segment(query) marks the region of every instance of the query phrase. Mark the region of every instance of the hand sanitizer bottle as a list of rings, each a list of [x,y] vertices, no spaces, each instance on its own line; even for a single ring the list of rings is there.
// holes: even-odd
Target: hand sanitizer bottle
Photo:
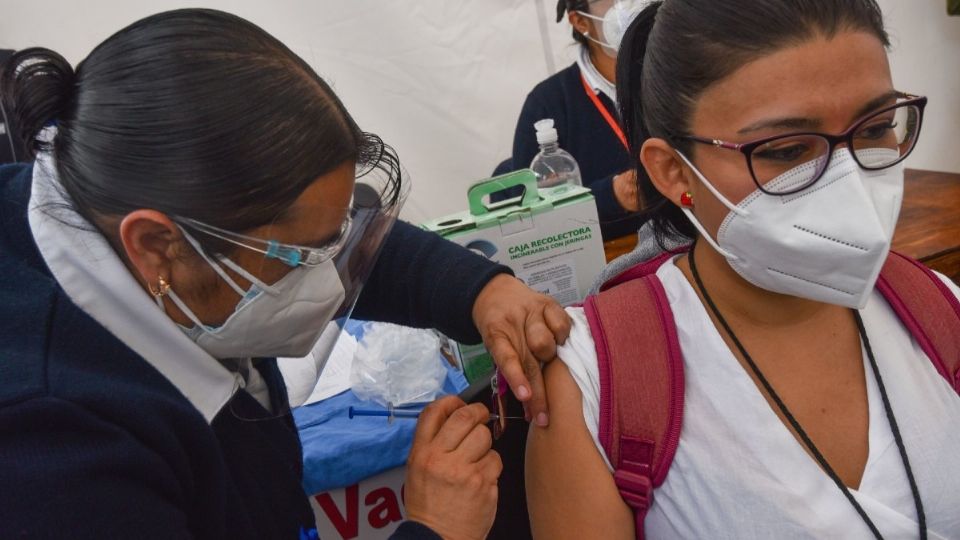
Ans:
[[[582,182],[579,167],[572,155],[559,147],[558,136],[553,119],[542,119],[534,124],[536,131],[537,141],[540,146],[540,151],[531,162],[530,167],[536,175],[538,188],[548,188],[566,184],[581,186]]]

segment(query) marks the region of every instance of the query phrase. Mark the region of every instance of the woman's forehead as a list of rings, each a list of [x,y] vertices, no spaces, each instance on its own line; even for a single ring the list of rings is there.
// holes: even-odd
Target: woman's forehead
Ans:
[[[724,133],[731,134],[748,125],[774,117],[808,118],[817,121],[827,130],[843,129],[854,120],[865,104],[893,90],[886,52],[881,42],[873,35],[862,32],[843,32],[831,37],[819,36],[759,58],[742,66],[730,75],[707,88],[698,101],[691,120],[696,129],[724,127]]]
[[[257,231],[251,235],[259,237],[266,235],[281,242],[309,246],[319,244],[339,231],[347,215],[352,197],[355,183],[355,165],[351,162],[342,165],[315,180],[274,223]]]

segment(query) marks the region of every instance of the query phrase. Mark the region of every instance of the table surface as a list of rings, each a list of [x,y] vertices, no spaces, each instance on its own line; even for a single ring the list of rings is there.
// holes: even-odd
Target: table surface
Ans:
[[[893,249],[922,261],[926,261],[954,253],[960,253],[960,174],[908,169],[906,175],[904,201],[893,242]]]
[[[911,169],[906,169],[905,174],[905,188],[903,205],[893,240],[893,249],[930,265],[956,279],[960,264],[960,174]],[[605,242],[605,253],[608,261],[633,249],[637,240],[635,234]]]

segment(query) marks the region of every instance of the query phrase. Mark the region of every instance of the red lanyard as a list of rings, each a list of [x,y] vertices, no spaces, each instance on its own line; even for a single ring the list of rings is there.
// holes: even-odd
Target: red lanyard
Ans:
[[[603,117],[629,153],[629,146],[623,132],[618,123],[603,104],[596,93],[581,73],[581,79],[586,92],[589,97],[598,111]]]

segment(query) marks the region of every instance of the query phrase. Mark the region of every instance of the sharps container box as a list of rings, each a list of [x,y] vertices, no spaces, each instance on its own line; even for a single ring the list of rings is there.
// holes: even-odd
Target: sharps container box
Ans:
[[[605,263],[597,211],[593,196],[588,188],[566,184],[538,190],[534,173],[527,168],[479,182],[468,189],[468,210],[426,222],[421,226],[492,260],[511,268],[517,277],[533,289],[551,296],[559,303],[565,306],[581,302]],[[472,383],[491,372],[494,364],[484,346],[457,344],[457,355],[468,381]],[[524,186],[523,196],[496,203],[485,202],[489,195],[516,186]]]

